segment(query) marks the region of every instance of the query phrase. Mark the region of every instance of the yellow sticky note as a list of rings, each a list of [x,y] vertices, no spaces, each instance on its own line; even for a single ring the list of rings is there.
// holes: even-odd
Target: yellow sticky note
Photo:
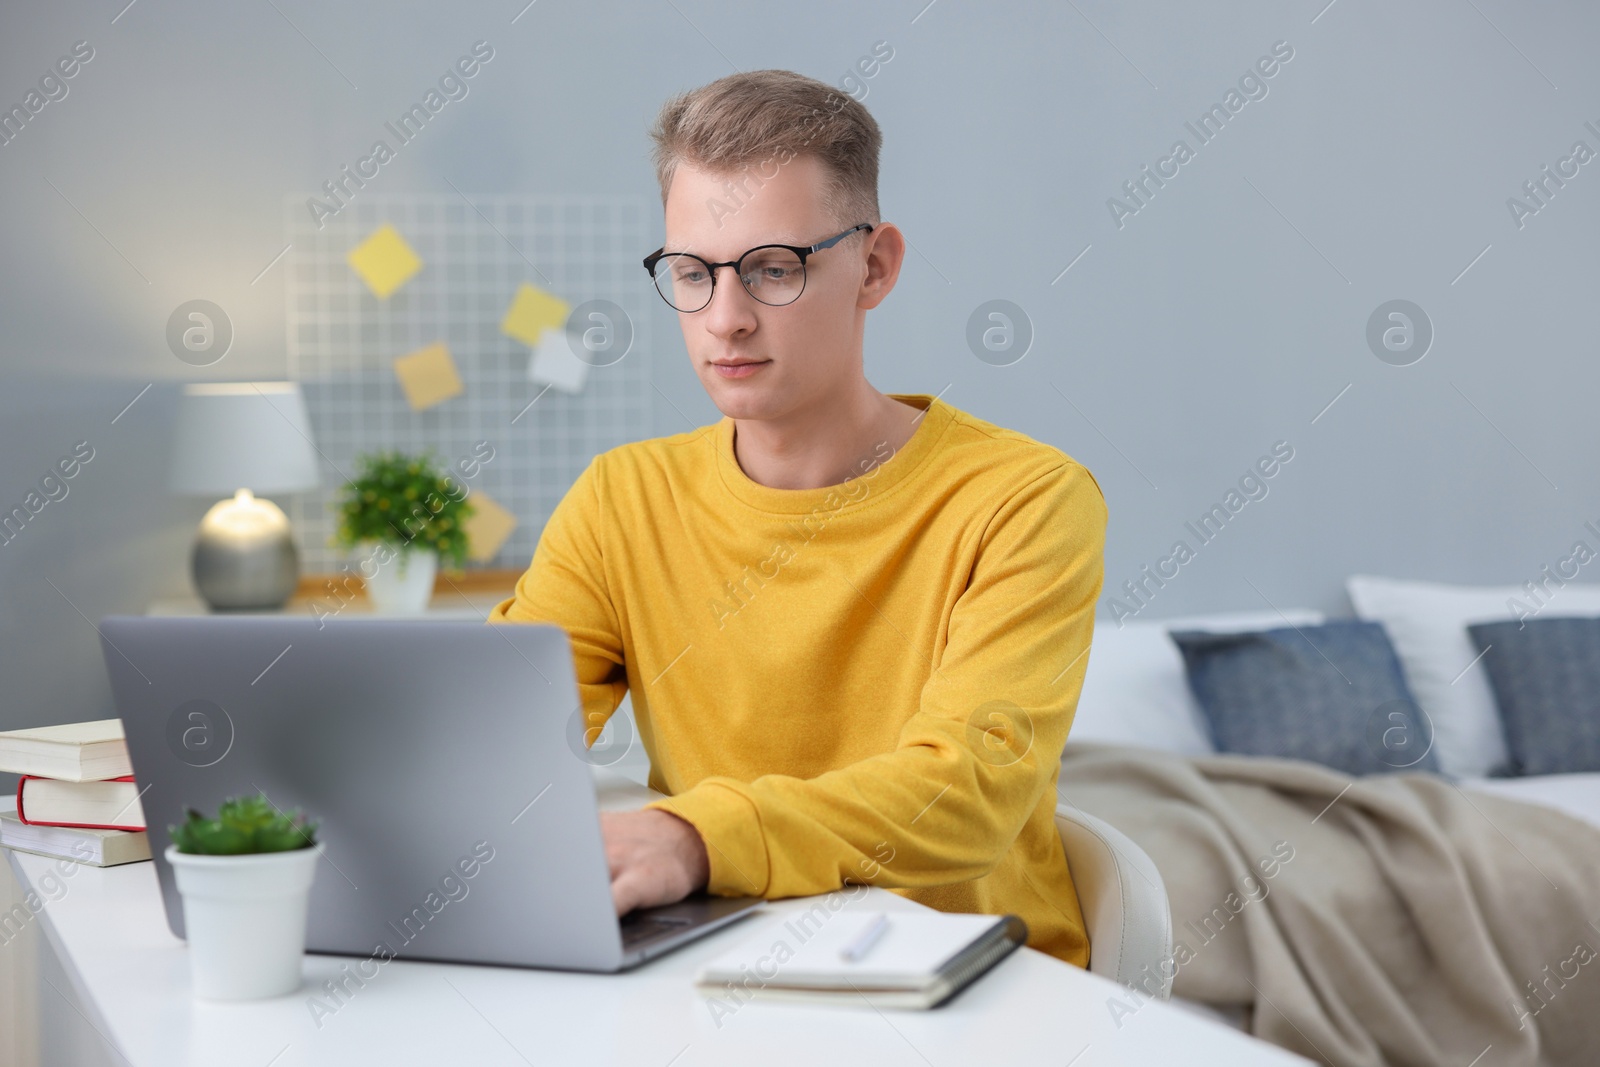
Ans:
[[[563,327],[571,308],[566,301],[524,281],[519,287],[501,325],[502,332],[532,347],[537,347],[545,327]]]
[[[394,360],[394,371],[413,410],[423,410],[462,393],[463,384],[446,343],[437,342]]]
[[[471,560],[481,562],[492,559],[518,524],[516,517],[479,489],[472,493],[469,499],[475,510],[471,517],[464,521],[464,528],[468,538],[468,555]]]
[[[347,255],[347,262],[379,299],[386,299],[422,268],[422,261],[393,226],[386,223],[354,248]]]

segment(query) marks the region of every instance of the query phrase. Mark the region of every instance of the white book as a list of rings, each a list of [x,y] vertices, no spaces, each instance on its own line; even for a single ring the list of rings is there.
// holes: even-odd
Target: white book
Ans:
[[[94,781],[74,782],[44,777],[25,776],[20,782],[16,798],[18,817],[34,824],[131,830],[142,830],[147,827],[137,784],[132,778]]]
[[[92,866],[110,866],[151,859],[147,831],[132,831],[44,826],[22,823],[12,810],[0,809],[0,846],[53,858],[70,860]]]
[[[117,778],[133,773],[120,718],[108,719],[0,732],[0,771],[41,776],[76,782]]]
[[[1020,917],[926,911],[814,911],[770,918],[734,948],[704,965],[696,980],[701,995],[741,1002],[746,998],[824,1000],[870,1004],[876,1007],[925,1008],[937,1006],[974,981],[1026,941],[1028,928]],[[852,957],[845,954],[853,946],[860,950]]]

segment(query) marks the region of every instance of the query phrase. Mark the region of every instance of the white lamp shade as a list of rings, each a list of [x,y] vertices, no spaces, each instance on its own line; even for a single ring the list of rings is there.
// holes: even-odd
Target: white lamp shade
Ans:
[[[298,382],[242,382],[185,385],[178,406],[169,484],[174,493],[221,496],[243,488],[259,494],[307,491],[319,486],[319,472],[307,408]]]

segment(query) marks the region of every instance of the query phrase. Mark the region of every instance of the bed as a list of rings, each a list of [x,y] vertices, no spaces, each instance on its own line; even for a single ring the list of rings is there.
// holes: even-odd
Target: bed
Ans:
[[[1443,869],[1468,868],[1462,859],[1551,871],[1549,898],[1520,916],[1487,915],[1487,941],[1572,939],[1600,951],[1600,925],[1580,923],[1583,916],[1600,922],[1600,899],[1594,896],[1600,870],[1600,771],[1513,776],[1487,673],[1464,628],[1469,622],[1510,618],[1507,604],[1526,591],[1515,587],[1457,587],[1356,575],[1347,586],[1357,618],[1382,623],[1417,702],[1431,716],[1429,743],[1438,770],[1391,776],[1397,781],[1358,786],[1379,805],[1393,801],[1445,816],[1453,804],[1455,828],[1481,822],[1482,835],[1459,832],[1461,850]],[[1181,927],[1178,900],[1193,899],[1191,858],[1152,830],[1155,811],[1173,812],[1171,790],[1163,810],[1148,799],[1162,775],[1187,773],[1198,767],[1233,790],[1236,806],[1259,805],[1278,796],[1266,791],[1247,803],[1238,781],[1256,757],[1218,754],[1206,713],[1191,686],[1184,656],[1171,636],[1175,632],[1248,633],[1289,626],[1309,629],[1328,621],[1318,610],[1292,609],[1097,624],[1080,701],[1063,759],[1062,797],[1115,825],[1152,853],[1174,900],[1174,928]],[[1534,966],[1537,955],[1520,957],[1508,966],[1513,978],[1530,969],[1522,994],[1530,1007],[1518,1018],[1515,1003],[1480,1004],[1473,1015],[1519,1024],[1490,1032],[1499,1044],[1495,1063],[1600,1063],[1600,1026],[1577,1016],[1579,1002],[1600,1003],[1600,961],[1590,968],[1570,953],[1550,951],[1550,969]],[[1321,1047],[1293,1033],[1283,1043],[1330,1062],[1433,1062],[1438,1051],[1422,1039],[1407,1057],[1381,1045],[1392,1037],[1362,1034],[1359,1021],[1335,1018]],[[1272,1040],[1290,1031],[1255,1018],[1267,995],[1256,989],[1250,1005],[1207,1002],[1184,995],[1197,987],[1180,972],[1173,984],[1173,1004]],[[1547,605],[1552,613],[1600,615],[1600,589],[1569,584]],[[1448,1014],[1434,1005],[1420,1008],[1423,1023],[1402,1013],[1399,1021],[1421,1027]],[[1140,788],[1093,790],[1096,773],[1103,788],[1115,778],[1141,780]],[[1353,829],[1377,853],[1378,822]],[[1542,1044],[1525,1033],[1538,1014],[1550,1029]],[[1464,982],[1459,998],[1493,995]],[[1589,992],[1568,993],[1566,987],[1580,979],[1594,983]],[[1292,778],[1297,770],[1264,758],[1259,761]],[[1494,880],[1490,865],[1461,879]],[[1516,824],[1520,846],[1497,827]],[[1393,882],[1398,867],[1372,878]],[[1465,885],[1465,909],[1472,910],[1471,885]],[[1533,842],[1548,827],[1556,840]],[[1270,936],[1255,919],[1257,940]],[[1140,756],[1160,754],[1167,764]]]

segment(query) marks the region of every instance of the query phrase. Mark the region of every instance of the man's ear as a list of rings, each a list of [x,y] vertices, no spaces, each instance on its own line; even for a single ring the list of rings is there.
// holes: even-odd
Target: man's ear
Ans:
[[[903,234],[894,224],[885,222],[876,225],[865,239],[870,242],[866,262],[866,272],[858,292],[857,307],[861,309],[873,309],[885,299],[894,286],[904,260],[906,244]]]

